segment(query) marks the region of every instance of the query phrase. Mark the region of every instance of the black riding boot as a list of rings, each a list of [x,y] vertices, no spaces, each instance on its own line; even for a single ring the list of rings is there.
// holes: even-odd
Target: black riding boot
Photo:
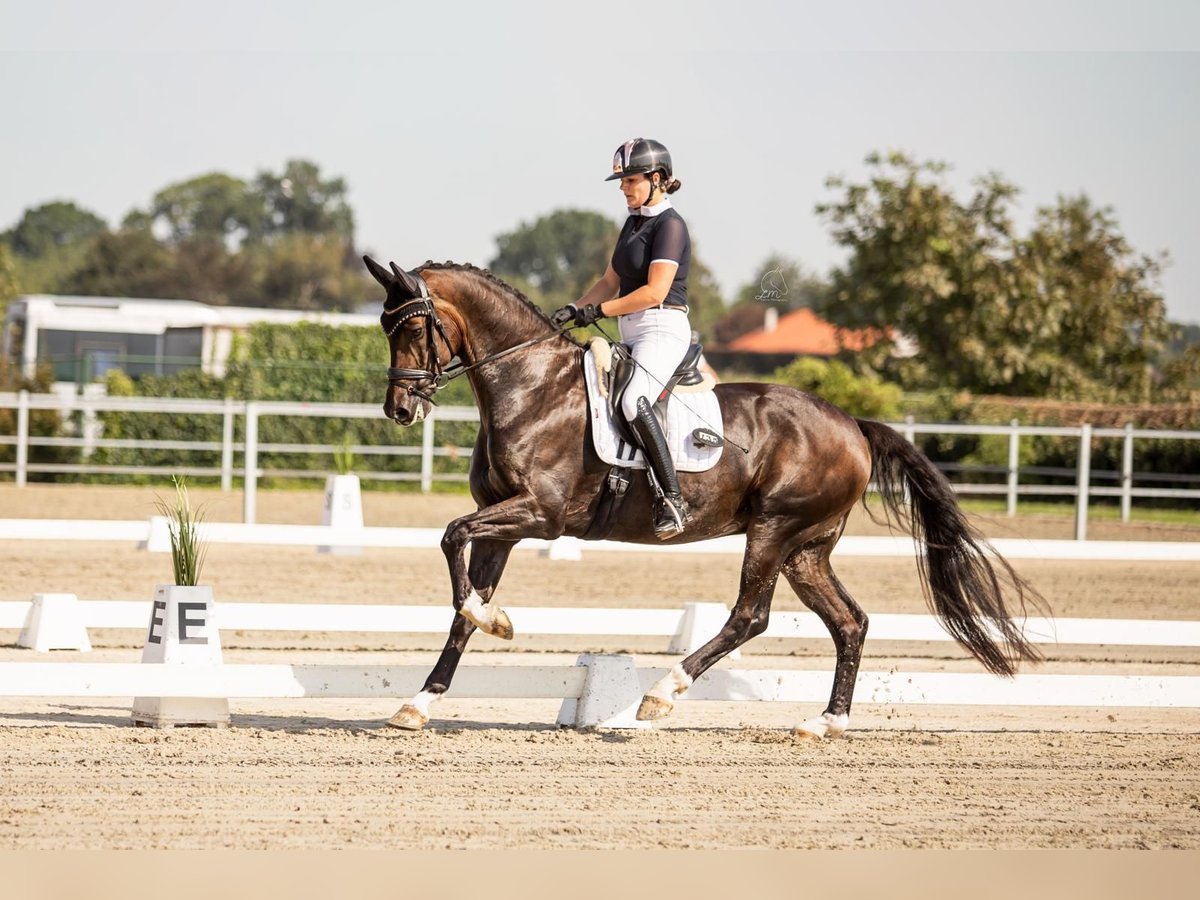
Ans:
[[[637,415],[631,425],[663,494],[656,510],[655,533],[660,540],[669,538],[683,531],[685,526],[691,519],[690,511],[681,494],[677,474],[661,427],[645,397],[638,398]]]

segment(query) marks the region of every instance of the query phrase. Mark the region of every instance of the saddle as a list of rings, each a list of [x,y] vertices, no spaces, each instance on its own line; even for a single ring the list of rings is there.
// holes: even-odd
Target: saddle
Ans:
[[[592,521],[581,537],[586,540],[604,539],[612,532],[634,470],[648,466],[621,409],[621,401],[636,368],[627,346],[596,337],[591,340],[583,363],[593,444],[597,456],[611,467],[603,483]],[[719,461],[724,441],[721,435],[721,409],[713,389],[715,380],[699,371],[698,364],[702,351],[700,345],[692,345],[651,408],[662,425],[678,472],[702,472],[710,470]],[[693,401],[668,404],[669,397],[684,393],[699,394]]]
[[[598,389],[605,398],[613,427],[626,442],[632,445],[638,444],[622,411],[622,400],[636,371],[629,346],[623,343],[609,343],[605,338],[595,337],[589,343],[599,376]],[[700,371],[698,364],[704,348],[698,343],[690,344],[684,357],[658,396],[652,408],[662,427],[666,429],[666,406],[671,394],[710,392],[715,385],[714,378]]]

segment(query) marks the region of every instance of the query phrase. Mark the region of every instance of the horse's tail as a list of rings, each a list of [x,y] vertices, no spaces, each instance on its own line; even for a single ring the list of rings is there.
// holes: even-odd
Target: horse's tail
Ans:
[[[1012,676],[1020,660],[1035,661],[1043,657],[1011,620],[1005,598],[1006,592],[1016,599],[1023,617],[1030,602],[1041,611],[1047,610],[1044,598],[1012,569],[967,520],[946,477],[916,447],[889,426],[869,420],[856,420],[869,444],[873,459],[873,482],[882,499],[888,523],[894,519],[906,527],[924,547],[924,554],[918,547],[917,560],[926,601],[950,633],[993,674]],[[911,512],[905,507],[905,487]]]

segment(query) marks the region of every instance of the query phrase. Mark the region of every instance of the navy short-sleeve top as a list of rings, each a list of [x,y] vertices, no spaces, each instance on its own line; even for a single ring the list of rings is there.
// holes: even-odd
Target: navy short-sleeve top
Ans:
[[[613,268],[620,278],[620,296],[624,296],[647,284],[651,262],[666,261],[677,263],[673,281],[662,306],[687,309],[687,282],[691,249],[689,233],[685,221],[674,208],[669,206],[656,214],[644,216],[639,209],[627,218],[618,237],[611,261]],[[658,206],[670,202],[665,200]]]

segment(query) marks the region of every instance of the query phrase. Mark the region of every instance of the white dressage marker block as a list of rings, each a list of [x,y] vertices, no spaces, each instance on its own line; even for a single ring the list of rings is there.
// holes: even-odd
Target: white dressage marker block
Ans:
[[[171,548],[169,521],[166,516],[152,516],[149,521],[149,528],[144,547],[148,552],[170,552]]]
[[[322,525],[335,529],[358,530],[363,529],[363,519],[360,478],[355,475],[333,475],[326,478]],[[332,545],[322,545],[318,547],[318,553],[331,553],[339,555],[352,555],[361,554],[362,546]]]
[[[41,652],[56,650],[74,650],[88,652],[92,649],[77,596],[69,593],[40,593],[35,595],[28,611],[18,639],[18,646]]]
[[[627,655],[582,654],[575,665],[588,669],[580,697],[564,699],[556,723],[564,726],[634,729],[650,728],[651,723],[636,720],[636,713],[643,694],[640,680],[632,657]]]
[[[668,652],[690,655],[718,634],[729,618],[730,611],[724,604],[715,602],[690,602],[685,604],[678,631],[672,637],[668,648]],[[736,649],[728,654],[726,658],[735,660],[741,658],[740,650]]]
[[[160,585],[156,588],[141,664],[177,666],[182,665],[215,666],[223,662],[211,587],[195,586]],[[156,697],[137,697],[134,702],[131,717],[135,724],[154,727],[187,726],[226,726],[229,721],[228,698]]]

